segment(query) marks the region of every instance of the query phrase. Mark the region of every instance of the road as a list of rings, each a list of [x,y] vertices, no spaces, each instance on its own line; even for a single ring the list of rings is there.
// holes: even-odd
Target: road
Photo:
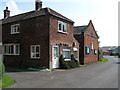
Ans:
[[[83,66],[82,67],[71,70],[54,71],[48,72],[8,72],[7,74],[15,79],[16,83],[15,85],[7,87],[10,88],[118,88],[118,59],[113,57],[107,56],[104,57],[109,59],[109,61],[108,62],[102,63],[96,63]]]

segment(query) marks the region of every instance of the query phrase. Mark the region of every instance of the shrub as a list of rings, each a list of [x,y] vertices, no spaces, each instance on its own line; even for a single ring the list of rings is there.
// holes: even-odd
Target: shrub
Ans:
[[[79,62],[75,59],[73,53],[71,56],[71,61],[65,61],[62,54],[60,57],[60,61],[59,59],[60,63],[60,68],[63,69],[69,69],[77,67],[79,67]]]
[[[71,61],[75,61],[72,63],[75,63],[75,66],[78,67],[79,67],[79,63],[75,58],[73,54],[71,56]]]
[[[0,61],[0,79],[2,77],[5,72],[5,67],[2,61]]]
[[[99,48],[99,53],[98,51],[99,55],[99,60],[102,60],[103,58],[103,52],[101,48]]]

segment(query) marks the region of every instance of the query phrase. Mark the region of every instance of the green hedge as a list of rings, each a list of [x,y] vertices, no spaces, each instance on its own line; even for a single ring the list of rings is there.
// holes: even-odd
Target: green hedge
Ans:
[[[0,61],[0,79],[2,77],[5,72],[5,67],[2,61]]]
[[[60,68],[63,69],[69,69],[79,67],[79,62],[75,59],[73,53],[71,56],[71,61],[65,61],[65,59],[64,59],[62,54],[60,57],[60,61],[59,59],[60,63]]]
[[[101,48],[99,48],[99,60],[102,60],[103,58],[103,52]]]

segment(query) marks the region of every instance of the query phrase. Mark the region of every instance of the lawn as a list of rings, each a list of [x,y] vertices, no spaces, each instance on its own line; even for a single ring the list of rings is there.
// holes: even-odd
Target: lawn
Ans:
[[[14,80],[5,74],[4,74],[1,80],[0,81],[0,88],[6,87],[11,85],[15,84]]]
[[[103,58],[103,59],[98,62],[100,63],[107,62],[109,60],[105,58]]]

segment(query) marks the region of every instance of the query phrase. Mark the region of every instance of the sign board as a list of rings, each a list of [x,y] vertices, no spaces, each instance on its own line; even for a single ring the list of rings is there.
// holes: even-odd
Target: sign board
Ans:
[[[88,46],[86,46],[86,54],[90,54],[90,47]]]

